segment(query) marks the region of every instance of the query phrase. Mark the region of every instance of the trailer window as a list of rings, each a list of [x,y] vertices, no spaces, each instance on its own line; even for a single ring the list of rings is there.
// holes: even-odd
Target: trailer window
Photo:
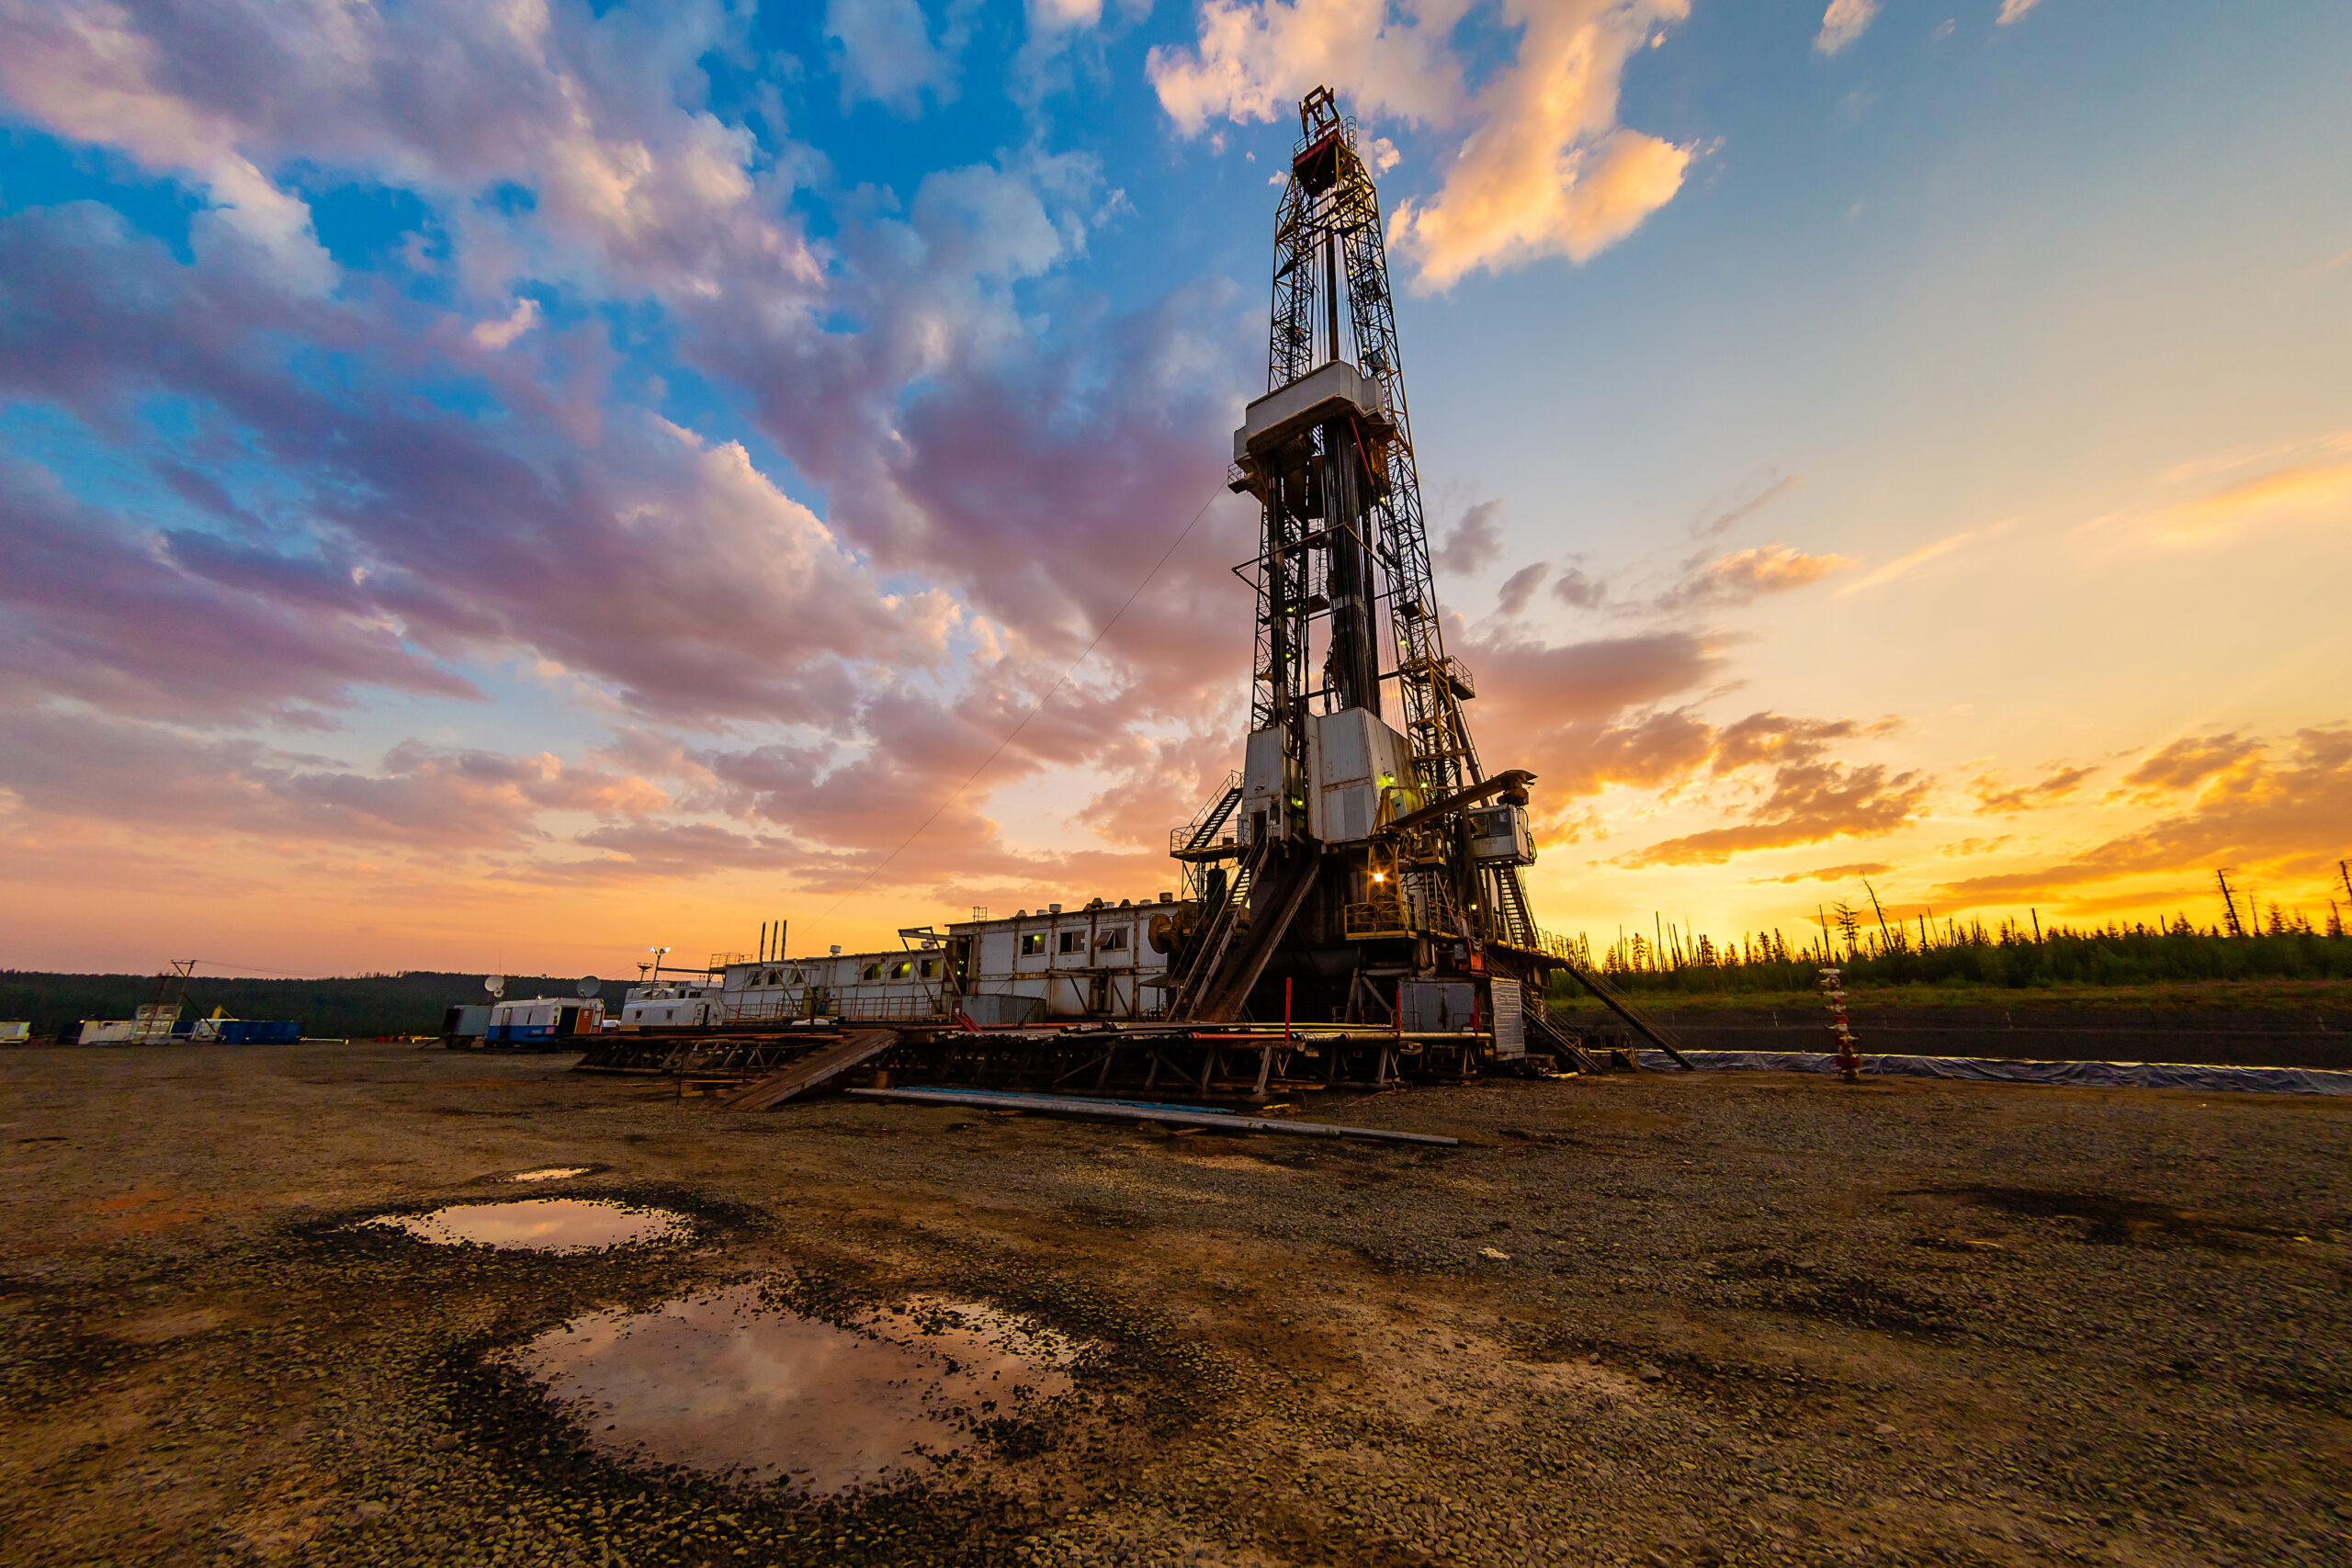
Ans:
[[[1045,932],[1028,932],[1022,934],[1020,951],[1022,955],[1026,956],[1042,954],[1046,952]]]
[[[1084,952],[1085,932],[1077,931],[1067,931],[1059,933],[1058,952],[1065,954]]]
[[[1120,927],[1102,931],[1097,944],[1099,951],[1124,951],[1127,946],[1127,928]]]
[[[909,978],[912,972],[912,961],[901,960],[892,964],[890,976],[893,980]]]
[[[921,961],[920,967],[921,978],[931,979],[937,977],[939,971],[939,960],[927,958]]]
[[[866,965],[862,972],[862,979],[865,981],[877,981],[881,980],[882,965],[877,962]]]

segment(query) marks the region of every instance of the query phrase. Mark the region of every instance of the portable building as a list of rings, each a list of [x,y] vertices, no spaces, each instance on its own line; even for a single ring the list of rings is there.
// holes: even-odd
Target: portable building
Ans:
[[[1157,1016],[1166,1006],[1169,942],[1154,939],[1154,921],[1171,921],[1180,911],[1170,897],[1155,900],[1094,900],[1074,909],[1053,906],[1011,917],[951,923],[944,932],[909,931],[911,945],[896,951],[727,963],[714,986],[633,988],[623,1014],[623,1027],[688,1027],[729,1024],[950,1021],[958,1015],[983,1029],[1083,1019],[1142,1019]],[[665,1017],[668,992],[691,990],[713,1004],[706,1024]]]
[[[491,1043],[515,1043],[598,1033],[601,1029],[603,1015],[602,1001],[539,998],[500,1001],[491,1009],[486,1037]]]
[[[655,985],[632,987],[625,999],[619,1025],[623,1031],[681,1028],[707,1028],[724,1021],[718,985],[714,983],[665,981]]]

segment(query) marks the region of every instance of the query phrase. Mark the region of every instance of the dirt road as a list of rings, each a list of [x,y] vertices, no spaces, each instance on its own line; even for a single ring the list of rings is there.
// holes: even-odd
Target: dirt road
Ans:
[[[2336,1100],[1710,1074],[1526,1082],[1295,1100],[1301,1116],[1458,1135],[1451,1151],[1167,1132],[836,1100],[744,1116],[658,1086],[566,1076],[568,1060],[356,1046],[26,1051],[0,1056],[5,1278],[0,1278],[0,1562],[1870,1562],[2342,1563],[2352,1560],[2352,1106]],[[754,1279],[835,1315],[927,1292],[990,1301],[1092,1348],[1048,1417],[1003,1424],[967,1467],[875,1494],[821,1502],[608,1463],[492,1354],[586,1313]],[[547,1165],[591,1168],[531,1192],[622,1196],[688,1213],[688,1240],[579,1257],[426,1246],[360,1219],[519,1193],[501,1176]]]

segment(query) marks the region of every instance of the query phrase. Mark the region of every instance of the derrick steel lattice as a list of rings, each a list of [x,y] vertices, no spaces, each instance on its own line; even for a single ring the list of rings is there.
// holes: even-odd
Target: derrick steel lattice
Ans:
[[[1272,394],[1352,350],[1355,365],[1378,384],[1390,423],[1386,433],[1325,425],[1313,434],[1314,460],[1304,469],[1266,476],[1262,485],[1263,535],[1258,566],[1252,728],[1300,733],[1296,719],[1317,698],[1327,710],[1356,705],[1380,711],[1382,682],[1393,677],[1420,789],[1433,797],[1485,780],[1462,704],[1475,692],[1467,672],[1445,649],[1418,477],[1378,196],[1372,175],[1359,155],[1354,120],[1340,113],[1330,90],[1319,86],[1300,103],[1301,134],[1280,211],[1274,250],[1267,390]],[[1472,872],[1466,934],[1533,947],[1538,940],[1517,866],[1487,864]],[[1319,672],[1309,660],[1310,630],[1318,620],[1329,625],[1328,655]],[[1374,603],[1385,600],[1386,671]],[[1361,483],[1366,493],[1327,498],[1326,488]],[[1424,886],[1425,908],[1453,901]],[[1334,440],[1352,440],[1358,451],[1330,451]],[[1352,529],[1325,521],[1354,516]],[[1374,566],[1385,585],[1373,588]]]

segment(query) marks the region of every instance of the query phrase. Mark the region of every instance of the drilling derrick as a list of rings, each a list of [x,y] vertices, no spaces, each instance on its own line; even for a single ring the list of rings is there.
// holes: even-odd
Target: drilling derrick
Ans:
[[[1319,86],[1300,103],[1301,130],[1276,229],[1267,386],[1235,434],[1230,485],[1261,502],[1262,527],[1255,561],[1256,626],[1250,727],[1239,775],[1171,840],[1198,912],[1183,939],[1174,1016],[1215,1022],[1248,1017],[1405,1027],[1458,1009],[1493,1030],[1498,1055],[1516,1055],[1520,988],[1555,966],[1531,919],[1520,869],[1532,861],[1524,772],[1485,773],[1464,714],[1476,691],[1469,672],[1446,650],[1432,577],[1376,189],[1331,92]]]

